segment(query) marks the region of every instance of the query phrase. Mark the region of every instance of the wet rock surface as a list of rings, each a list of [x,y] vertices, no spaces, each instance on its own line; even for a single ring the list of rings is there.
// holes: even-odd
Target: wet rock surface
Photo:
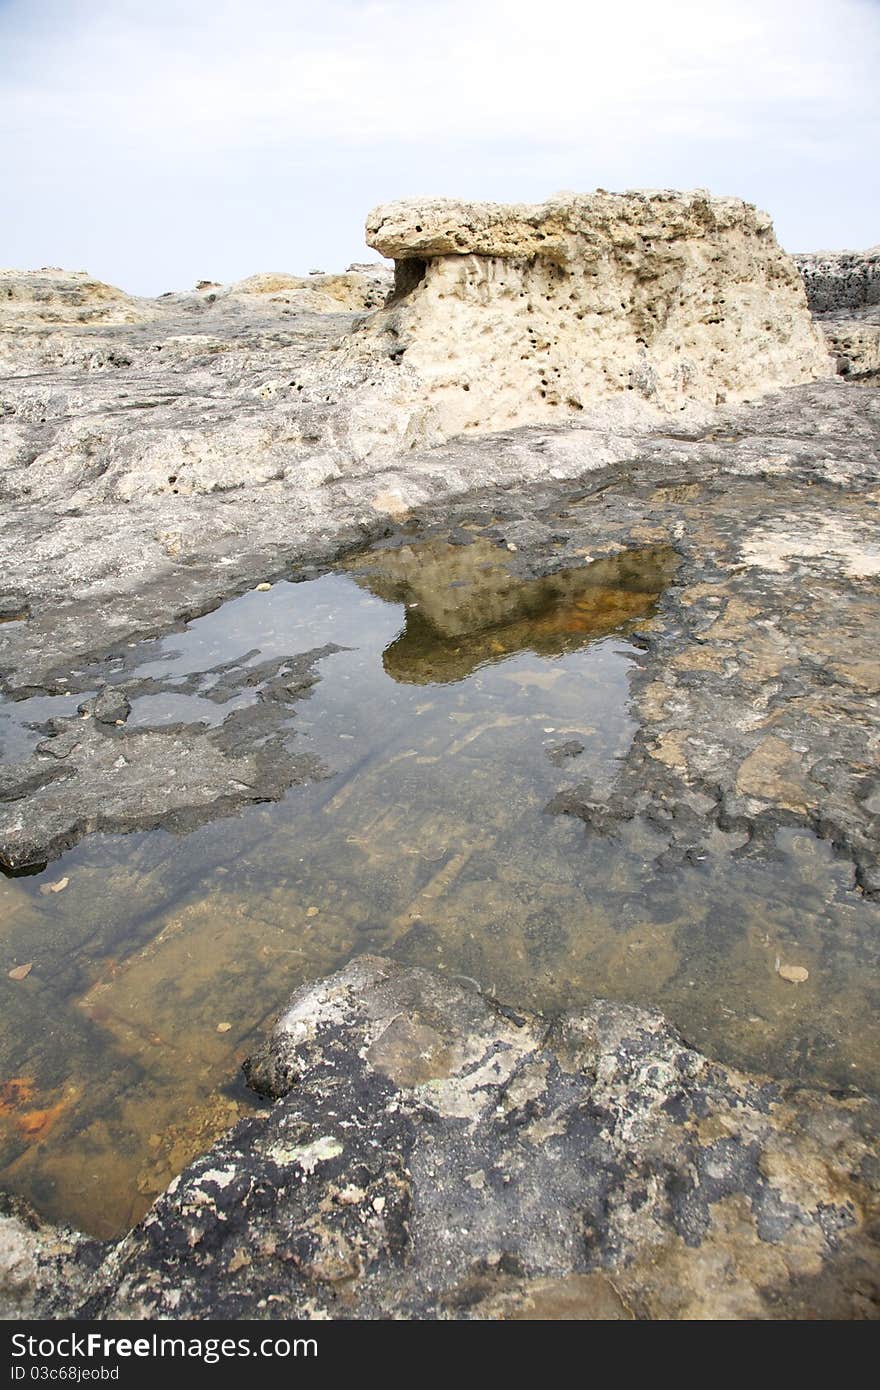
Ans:
[[[552,809],[581,817],[595,832],[639,815],[666,839],[672,859],[703,854],[720,832],[747,839],[737,852],[772,852],[773,833],[782,825],[808,825],[852,860],[860,887],[877,893],[877,688],[878,464],[880,460],[880,394],[832,382],[793,389],[761,403],[717,412],[712,428],[616,436],[589,429],[516,430],[484,440],[461,440],[413,458],[411,477],[422,496],[429,473],[443,500],[414,507],[400,529],[373,514],[357,528],[361,541],[386,531],[388,547],[458,528],[460,544],[497,546],[523,582],[647,546],[671,549],[683,562],[644,634],[645,663],[632,688],[640,730],[611,795],[598,804],[589,786],[567,791]],[[125,644],[107,645],[110,631],[148,635],[170,602],[196,612],[216,608],[224,545],[216,539],[213,561],[169,563],[161,579],[137,570],[124,577],[112,602],[95,603],[101,582],[81,581],[90,598],[55,602],[54,579],[25,551],[17,563],[28,570],[31,617],[0,632],[9,692],[25,696],[94,690],[125,675]],[[23,862],[15,844],[17,818],[28,817],[25,795],[67,799],[73,819],[80,786],[63,788],[77,754],[58,759],[50,739],[28,765],[4,774],[6,862]],[[232,593],[262,573],[317,574],[333,545],[353,548],[354,535],[337,512],[339,531],[314,537],[239,552],[228,579]],[[99,797],[106,780],[92,754],[141,749],[152,754],[167,746],[168,731],[149,741],[128,725],[106,726],[83,746],[82,773]],[[214,757],[217,773],[201,780],[215,797],[233,780],[253,785],[253,770],[227,765],[231,748]],[[496,485],[449,500],[447,489],[482,474],[522,482],[518,491]],[[211,749],[219,735],[193,729],[176,731],[188,747]],[[245,517],[256,526],[272,503],[257,493]],[[158,687],[122,682],[128,699]],[[277,702],[259,700],[259,720],[276,715]],[[269,775],[264,795],[296,776]],[[76,720],[53,731],[69,740],[81,727]],[[163,823],[158,805],[140,823]],[[388,659],[405,661],[407,640]],[[35,839],[27,853],[40,858]]]
[[[569,499],[549,485],[490,499],[493,519],[480,533],[513,550],[510,567],[523,578],[614,555],[635,544],[670,547],[682,561],[640,639],[646,655],[630,687],[640,729],[610,792],[568,787],[548,809],[579,817],[598,835],[641,817],[667,842],[660,861],[667,865],[715,851],[720,833],[735,854],[773,854],[774,835],[784,825],[806,825],[852,860],[858,884],[871,895],[878,892],[877,722],[880,544],[876,479],[880,453],[880,395],[818,386],[799,392],[800,424],[770,453],[766,436],[744,432],[742,414],[701,435],[644,439],[632,460],[594,475]],[[750,426],[774,431],[790,408],[784,397],[750,411]],[[467,523],[477,512],[473,500],[463,498],[445,508],[446,524]],[[815,421],[816,435],[801,434],[808,417]],[[856,436],[837,434],[847,417]]]
[[[296,705],[316,682],[315,663],[338,648],[332,646],[256,664],[231,662],[180,682],[145,676],[127,683],[126,690],[105,684],[96,696],[80,704],[76,716],[51,718],[41,730],[48,734],[28,760],[3,766],[0,772],[0,863],[9,870],[46,863],[91,832],[144,830],[159,825],[181,832],[252,803],[278,799],[294,784],[325,775],[320,763],[313,755],[291,751],[288,724]],[[153,728],[125,728],[134,698],[171,691],[177,699],[195,694],[209,681],[205,697],[221,707],[245,691],[251,702],[232,711],[216,729],[196,721]]]
[[[252,1083],[276,1103],[240,1124],[179,1177],[131,1234],[110,1247],[44,1228],[17,1207],[2,1217],[3,1290],[8,1315],[115,1317],[404,1318],[874,1318],[878,1312],[876,1103],[855,1092],[833,1096],[720,1067],[686,1045],[659,1014],[601,1001],[551,1020],[504,1006],[460,982],[363,955],[337,976],[301,990],[246,1070]]]
[[[2,327],[0,671],[12,751],[0,749],[0,858],[7,869],[34,868],[96,830],[189,829],[325,774],[292,719],[332,645],[202,662],[181,675],[143,673],[144,645],[266,580],[312,578],[344,563],[366,591],[390,586],[413,610],[385,654],[386,670],[404,685],[463,678],[487,659],[479,622],[450,627],[430,563],[406,553],[417,545],[467,551],[462,573],[487,571],[475,591],[499,659],[523,646],[493,556],[524,595],[550,587],[583,602],[574,573],[650,551],[663,558],[663,579],[622,614],[640,654],[628,683],[636,733],[598,783],[578,741],[549,728],[540,762],[558,790],[543,803],[547,824],[583,833],[590,848],[632,838],[638,883],[618,885],[627,925],[616,960],[629,970],[645,883],[706,862],[753,860],[768,878],[788,831],[811,831],[823,845],[813,875],[843,892],[840,991],[871,973],[866,933],[880,893],[880,774],[877,757],[880,393],[853,348],[846,377],[787,388],[765,399],[657,412],[648,381],[557,422],[447,438],[397,337],[363,323],[389,286],[388,272],[358,268],[320,284],[274,276],[146,303],[59,271],[14,283]],[[654,1012],[601,1002],[556,1018],[503,1007],[440,976],[361,958],[342,976],[306,992],[249,1072],[264,1093],[293,1089],[194,1163],[131,1236],[111,1247],[45,1225],[14,1203],[4,1211],[0,1251],[4,1297],[14,1313],[183,1316],[874,1316],[876,1176],[867,1158],[874,1104],[843,1086],[832,1093],[736,1072],[687,1047]],[[168,961],[186,979],[190,917],[214,951],[213,898],[170,923],[138,927],[145,956],[160,942],[149,979],[66,948],[96,932],[84,907],[56,923],[58,971],[73,973],[86,1022],[148,1048],[156,999],[174,1023]],[[31,1088],[32,1057],[19,1059],[2,1084],[19,1152],[75,1102],[64,1059],[53,1056],[49,1087]],[[319,911],[310,888],[253,916],[239,903],[222,930],[231,957],[247,929],[246,967],[258,981],[269,934],[277,932],[278,969],[302,952],[282,935]],[[389,929],[390,895],[358,918],[357,939],[430,965],[444,951],[443,931],[408,914],[423,905],[415,887]],[[781,953],[770,979],[805,1009],[835,952]],[[22,941],[3,981],[17,1020],[46,995],[40,956]],[[174,1145],[158,1140],[139,1189],[150,1199],[194,1151],[184,1116]],[[819,1020],[786,1043],[779,1070],[812,1076],[810,1051],[834,1053]],[[532,970],[570,937],[538,903],[527,949]],[[872,332],[873,305],[828,309],[828,336]],[[479,849],[449,861],[474,879],[463,907],[485,897]],[[348,935],[305,955],[313,974],[336,968]],[[460,941],[461,969],[491,968],[492,951]],[[44,902],[70,903],[79,888],[61,867]],[[227,1101],[205,1123],[201,1147],[239,1111]],[[214,1013],[206,1052],[224,1046],[231,1013]],[[150,698],[175,702],[181,717],[150,724]],[[391,579],[377,579],[362,550],[378,541]],[[99,957],[117,950],[112,930],[101,923]],[[649,949],[669,949],[662,910]],[[251,1048],[253,1016],[235,1024]],[[433,625],[430,661],[419,628]]]

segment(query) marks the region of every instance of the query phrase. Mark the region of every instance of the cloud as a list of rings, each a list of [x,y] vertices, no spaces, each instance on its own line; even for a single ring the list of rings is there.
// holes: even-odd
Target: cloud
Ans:
[[[876,75],[880,49],[880,9],[874,0],[667,0],[629,0],[625,5],[593,0],[327,0],[319,7],[296,0],[152,0],[9,0],[0,6],[0,126],[7,151],[4,182],[16,209],[0,240],[0,263],[78,262],[133,287],[157,290],[206,269],[225,276],[275,264],[288,268],[364,255],[359,232],[368,206],[381,198],[418,191],[533,199],[562,185],[619,187],[687,182],[757,198],[783,217],[788,235],[808,247],[822,227],[841,240],[877,240],[878,195],[865,170],[880,135]]]

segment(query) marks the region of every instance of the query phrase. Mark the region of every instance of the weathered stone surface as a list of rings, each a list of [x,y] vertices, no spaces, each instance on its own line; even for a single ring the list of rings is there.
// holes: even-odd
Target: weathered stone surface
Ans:
[[[105,685],[94,699],[81,708],[80,712],[90,714],[101,723],[108,724],[124,723],[131,711],[131,705],[123,690]]]
[[[13,869],[49,861],[91,832],[148,829],[158,825],[183,830],[236,811],[248,803],[278,799],[293,784],[321,777],[324,769],[314,756],[292,752],[284,727],[294,704],[306,696],[317,679],[315,663],[338,648],[329,646],[252,666],[247,660],[190,676],[183,688],[195,692],[210,676],[215,678],[209,697],[221,705],[243,690],[252,703],[235,709],[215,728],[197,722],[159,727],[124,727],[132,708],[128,697],[181,689],[181,685],[148,676],[128,685],[128,695],[107,685],[72,718],[55,718],[46,726],[50,735],[27,761],[3,766],[0,775],[0,865]]]
[[[795,261],[805,281],[809,304],[825,337],[840,374],[856,384],[880,385],[880,246],[862,252],[823,252],[795,256]]]
[[[236,285],[131,302],[132,312],[101,319],[63,301],[55,317],[47,321],[42,298],[54,305],[55,279],[39,274],[30,300],[0,299],[0,495],[8,502],[39,496],[46,503],[62,503],[67,513],[96,504],[233,492],[274,482],[308,490],[358,476],[371,455],[387,459],[438,433],[407,374],[392,368],[383,350],[349,356],[339,351],[366,310],[383,302],[390,282],[390,271],[380,266],[356,268],[339,276],[258,275]],[[162,544],[174,546],[174,528],[162,528]],[[120,292],[102,286],[116,306]],[[86,295],[78,276],[73,277],[79,298]]]
[[[96,1260],[94,1241],[71,1254],[69,1237],[28,1228],[19,1216],[4,1222],[9,1307],[19,1312],[115,1317],[704,1318],[875,1317],[878,1313],[876,1103],[855,1093],[836,1099],[713,1064],[683,1042],[658,1014],[602,1001],[553,1021],[509,1009],[450,979],[364,955],[337,976],[301,990],[248,1070],[252,1081],[279,1100],[264,1116],[243,1121],[169,1187],[139,1227]]]
[[[880,308],[862,310],[858,317],[844,318],[828,317],[818,320],[836,362],[839,374],[854,384],[877,386],[880,382]]]
[[[54,1227],[42,1221],[24,1202],[5,1194],[0,1194],[0,1320],[24,1319],[36,1315],[47,1318],[67,1316],[69,1309],[88,1297],[91,1275],[103,1252],[98,1243],[85,1240],[77,1232],[65,1227]]]
[[[397,202],[378,208],[367,219],[367,242],[398,261],[398,297],[370,326],[394,338],[392,352],[423,381],[444,433],[476,431],[568,416],[607,396],[627,391],[661,409],[679,409],[683,403],[738,400],[831,374],[826,350],[810,318],[797,268],[776,243],[769,218],[742,201],[696,193],[565,194],[538,206],[457,203],[445,200]]]
[[[614,247],[637,256],[651,250],[654,236],[673,241],[746,226],[753,234],[773,232],[769,217],[739,199],[713,197],[704,190],[682,193],[670,190],[640,190],[617,194],[599,190],[588,194],[561,193],[538,205],[480,203],[447,199],[407,199],[380,206],[370,212],[366,220],[367,243],[391,259],[431,259],[448,255],[473,255],[514,259],[539,257],[569,264],[591,248],[595,258],[607,256]]]
[[[344,273],[332,275],[318,274],[302,277],[281,273],[260,273],[226,287],[213,287],[215,298],[237,300],[259,297],[272,306],[292,306],[294,310],[321,313],[362,312],[381,307],[393,288],[393,272],[380,263],[352,266]]]
[[[415,255],[405,298],[366,323],[383,276],[355,266],[345,277],[266,277],[130,305],[79,284],[39,285],[1,315],[0,451],[3,685],[13,695],[95,694],[132,638],[155,634],[292,565],[320,566],[403,518],[410,529],[461,523],[512,558],[523,581],[638,547],[672,548],[683,561],[657,615],[647,624],[631,699],[640,730],[609,788],[570,785],[556,805],[600,837],[647,825],[645,874],[713,852],[771,856],[780,827],[806,825],[848,857],[863,893],[878,894],[876,522],[880,393],[830,381],[786,389],[756,404],[692,405],[683,394],[672,426],[649,373],[573,415],[541,398],[541,425],[495,434],[492,410],[465,415],[466,438],[443,442],[460,417],[427,387],[407,335],[425,278]],[[301,1068],[304,1084],[198,1162],[127,1241],[108,1250],[8,1209],[2,1221],[7,1306],[16,1314],[200,1308],[268,1316],[400,1312],[405,1316],[874,1316],[876,1260],[867,1240],[875,1193],[860,1126],[871,1105],[856,1094],[834,1098],[713,1067],[650,1014],[606,1004],[566,1018],[559,1034],[535,1015],[509,1013],[449,983],[380,965],[310,998],[314,1025],[291,1050],[280,1034],[251,1070],[265,1088]],[[95,718],[52,721],[27,763],[0,768],[0,811],[22,864],[94,830],[191,825],[320,772],[272,743],[285,716],[281,668],[259,672],[256,702],[225,729],[118,727]],[[777,988],[808,1001],[818,962],[790,955],[810,980]],[[431,263],[456,275],[487,256],[455,253]],[[751,244],[771,244],[756,221],[740,249],[749,275]],[[586,775],[560,744],[560,783]],[[489,1090],[476,1096],[467,1062],[489,1068]],[[519,262],[499,253],[490,290]],[[471,286],[461,287],[469,317],[484,323]],[[125,678],[128,699],[160,689]],[[472,378],[454,387],[465,403],[477,392]],[[561,267],[536,251],[542,277]],[[634,278],[630,303],[650,306]]]
[[[153,635],[270,575],[307,562],[321,565],[387,527],[388,495],[423,526],[477,523],[526,580],[645,545],[671,548],[686,559],[653,625],[644,670],[633,688],[641,733],[621,766],[615,795],[598,818],[611,826],[642,813],[669,838],[670,856],[700,856],[719,827],[749,836],[754,852],[767,849],[781,824],[804,823],[853,859],[861,887],[878,892],[877,826],[863,791],[876,770],[876,496],[880,451],[880,393],[853,389],[838,380],[793,389],[763,403],[718,410],[710,428],[610,430],[595,423],[469,438],[435,450],[410,452],[405,468],[327,485],[240,488],[233,507],[216,495],[160,498],[119,508],[96,500],[80,517],[23,500],[3,514],[6,571],[31,619],[0,626],[0,662],[14,693],[91,692],[113,675],[118,654],[137,635]],[[737,769],[768,733],[788,743],[806,778],[800,798],[746,796],[736,790]],[[89,767],[84,755],[57,759],[44,747],[22,783],[20,767],[12,780],[20,795],[45,782],[47,765]],[[417,571],[402,576],[442,628],[442,596],[423,558]],[[586,786],[565,807],[595,824],[596,789]],[[489,609],[504,603],[482,571],[478,601]],[[695,794],[710,808],[695,819],[679,809]],[[585,489],[590,502],[572,512],[566,498]],[[463,573],[472,578],[472,554],[462,554]],[[477,478],[484,489],[467,496]],[[575,490],[563,480],[582,477]]]
[[[71,272],[57,267],[31,271],[0,270],[0,322],[5,329],[55,325],[116,325],[142,322],[157,316],[158,310],[154,302],[129,295],[119,289],[96,280],[83,271]]]
[[[864,251],[836,251],[798,254],[793,257],[806,285],[808,301],[812,311],[818,315],[835,314],[845,317],[851,311],[880,305],[880,245]]]

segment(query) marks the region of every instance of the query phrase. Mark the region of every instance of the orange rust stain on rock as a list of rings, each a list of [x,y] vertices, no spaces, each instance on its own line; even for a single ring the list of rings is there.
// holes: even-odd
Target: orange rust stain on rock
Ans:
[[[0,1083],[0,1115],[16,1110],[30,1101],[34,1091],[34,1085],[32,1079],[21,1077],[16,1077]]]
[[[67,1101],[63,1099],[54,1105],[43,1109],[28,1111],[15,1119],[16,1126],[23,1137],[33,1142],[44,1138],[48,1133],[66,1107]]]
[[[0,1083],[0,1119],[7,1119],[22,1137],[31,1142],[44,1138],[68,1104],[70,1098],[63,1098],[51,1106],[30,1108],[35,1096],[34,1082],[29,1078],[17,1077]]]

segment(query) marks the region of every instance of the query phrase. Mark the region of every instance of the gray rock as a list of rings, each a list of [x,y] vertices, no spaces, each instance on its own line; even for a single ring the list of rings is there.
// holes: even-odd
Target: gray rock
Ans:
[[[877,1317],[877,1103],[855,1093],[835,1098],[718,1066],[688,1046],[658,1014],[601,1001],[555,1020],[518,1012],[433,973],[363,955],[335,977],[301,989],[247,1070],[252,1083],[278,1100],[265,1114],[242,1122],[174,1182],[135,1231],[104,1251],[10,1215],[3,1222],[8,1305],[22,1315],[157,1318],[704,1318]]]
[[[830,251],[795,255],[794,259],[806,284],[808,301],[813,312],[818,315],[837,314],[845,317],[852,311],[880,305],[880,245],[864,251]]]
[[[562,766],[566,761],[577,757],[584,752],[584,746],[579,740],[569,740],[564,743],[553,747],[547,750],[547,756],[550,762],[557,766]]]
[[[838,373],[854,385],[880,385],[880,246],[862,252],[822,252],[796,256],[795,260],[806,284],[808,301],[836,361]]]
[[[123,690],[113,687],[105,686],[95,698],[89,711],[95,719],[101,723],[110,725],[125,722],[131,711],[131,705]]]
[[[21,593],[6,593],[0,595],[0,623],[23,621],[27,618],[29,609],[26,598]]]
[[[81,746],[81,741],[77,732],[71,730],[59,733],[43,741],[36,745],[36,753],[59,760],[66,759]]]
[[[38,744],[32,760],[0,768],[0,863],[11,870],[48,861],[94,831],[123,832],[159,826],[182,831],[235,811],[249,803],[279,799],[291,785],[324,776],[324,768],[314,756],[292,752],[285,727],[293,705],[307,695],[317,679],[313,669],[319,658],[338,648],[329,646],[254,666],[231,663],[221,671],[213,696],[221,701],[246,688],[254,703],[234,710],[216,729],[199,723],[149,728],[114,727],[129,716],[132,704],[120,690],[105,686],[95,699],[84,702],[77,717],[53,720],[53,736]],[[130,694],[162,691],[164,682],[149,677],[129,684]],[[200,673],[189,677],[191,687],[197,684]]]

